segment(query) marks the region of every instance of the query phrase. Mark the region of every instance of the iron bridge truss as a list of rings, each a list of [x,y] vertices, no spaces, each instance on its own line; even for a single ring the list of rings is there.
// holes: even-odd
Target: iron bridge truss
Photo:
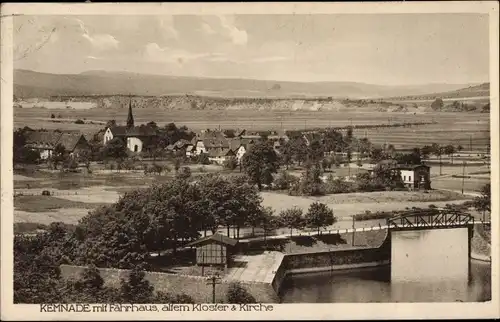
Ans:
[[[387,225],[389,229],[395,230],[399,230],[403,229],[407,230],[418,229],[431,229],[448,228],[467,227],[474,224],[474,217],[467,213],[459,211],[446,209],[425,209],[423,210],[411,210],[397,217],[387,219]]]

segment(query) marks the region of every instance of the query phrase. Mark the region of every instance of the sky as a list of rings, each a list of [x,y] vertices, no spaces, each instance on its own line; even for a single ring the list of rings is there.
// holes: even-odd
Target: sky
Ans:
[[[20,16],[14,18],[14,68],[61,74],[75,74],[91,70],[122,71],[164,75],[302,81],[347,81],[386,85],[410,85],[436,83],[462,84],[489,82],[489,23],[487,14],[398,14],[246,15],[205,16],[197,15],[125,16],[121,15],[79,16]]]

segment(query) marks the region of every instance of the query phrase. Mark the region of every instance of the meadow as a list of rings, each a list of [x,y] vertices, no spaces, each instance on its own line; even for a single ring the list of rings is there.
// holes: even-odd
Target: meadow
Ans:
[[[153,120],[160,126],[172,122],[179,126],[184,125],[195,131],[211,128],[211,129],[244,128],[250,131],[267,130],[293,130],[354,125],[381,124],[390,124],[408,122],[437,122],[432,124],[418,126],[355,130],[354,135],[358,137],[366,137],[376,144],[392,144],[397,148],[410,148],[434,143],[460,145],[467,149],[484,151],[490,139],[490,128],[489,113],[446,113],[428,112],[424,113],[382,112],[359,109],[336,111],[225,110],[173,110],[146,108],[134,109],[135,124],[146,123]],[[56,123],[47,118],[53,113],[63,119],[81,119],[104,122],[113,119],[120,123],[124,123],[127,115],[127,109],[89,109],[81,110],[32,108],[28,109],[16,108],[14,112],[14,128],[28,126],[34,128],[57,129],[78,131],[90,135],[103,128],[103,124],[75,124],[69,121],[65,123]]]

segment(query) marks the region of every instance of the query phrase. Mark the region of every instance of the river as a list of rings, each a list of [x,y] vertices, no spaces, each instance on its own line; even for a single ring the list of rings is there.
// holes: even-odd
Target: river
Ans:
[[[486,301],[491,300],[491,264],[474,260],[469,260],[467,250],[467,229],[459,229],[444,229],[403,232],[395,232],[392,236],[392,257],[390,266],[343,271],[307,274],[290,276],[284,281],[281,291],[281,298],[283,303],[353,303],[382,302],[453,302],[458,301],[469,302]]]

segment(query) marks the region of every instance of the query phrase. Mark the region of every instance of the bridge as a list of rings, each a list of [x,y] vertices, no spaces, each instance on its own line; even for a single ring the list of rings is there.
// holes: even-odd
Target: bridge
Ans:
[[[460,211],[447,209],[426,209],[424,210],[418,210],[409,211],[397,217],[387,219],[387,227],[391,230],[407,230],[430,229],[455,228],[460,228],[473,227],[474,223],[474,217],[469,214]]]
[[[467,213],[461,211],[450,209],[424,209],[420,210],[411,210],[402,214],[397,217],[387,219],[388,237],[392,249],[393,246],[391,241],[393,232],[404,231],[438,229],[467,228],[467,243],[469,258],[471,254],[471,242],[474,232],[474,217]],[[470,268],[470,260],[469,262],[469,270]]]

